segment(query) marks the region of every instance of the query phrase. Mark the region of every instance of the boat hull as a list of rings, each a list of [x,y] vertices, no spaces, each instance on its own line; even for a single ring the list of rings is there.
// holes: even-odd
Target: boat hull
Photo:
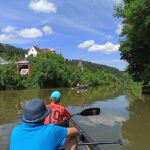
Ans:
[[[89,143],[94,142],[89,136],[83,128],[78,124],[77,125],[75,121],[71,119],[70,122],[71,126],[72,126],[76,127],[79,131],[78,139],[78,143],[86,143],[91,142]],[[78,145],[78,150],[100,150],[100,146],[99,148],[97,145]]]
[[[70,121],[67,120],[61,123],[56,124],[56,125],[64,127],[70,127],[68,126],[72,127],[73,127],[73,126],[77,128],[79,132],[79,134],[77,138],[78,138],[78,143],[89,143],[87,142],[91,143],[94,142],[89,136],[83,128],[72,119],[70,119]],[[77,150],[101,150],[100,147],[99,147],[96,145],[77,145]]]

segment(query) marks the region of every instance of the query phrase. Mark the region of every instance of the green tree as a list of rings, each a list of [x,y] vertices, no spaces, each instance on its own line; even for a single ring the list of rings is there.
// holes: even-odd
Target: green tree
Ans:
[[[115,16],[118,17],[122,17],[123,19],[123,23],[122,21],[123,26],[122,35],[121,33],[120,43],[121,59],[123,59],[127,61],[129,65],[127,69],[133,78],[134,81],[142,82],[148,84],[150,81],[150,72],[148,68],[149,68],[150,60],[150,29],[150,1],[148,0],[123,0],[123,2],[122,3],[115,6],[116,13]],[[146,73],[149,77],[144,77]]]
[[[84,68],[84,71],[81,71],[81,69],[75,65],[74,65],[67,60],[65,60],[61,55],[53,54],[52,54],[48,52],[44,52],[46,53],[41,53],[36,56],[37,57],[30,56],[28,59],[33,62],[33,67],[32,74],[28,75],[21,75],[16,73],[16,64],[14,63],[10,63],[6,65],[0,65],[0,90],[13,89],[21,89],[34,88],[65,87],[74,87],[79,83],[86,84],[89,86],[112,85],[120,83],[120,80],[110,71],[102,69],[103,70],[97,69],[94,71],[92,70],[87,67]]]
[[[16,74],[16,65],[14,64],[8,64],[6,65],[0,65],[0,90],[6,90],[17,89],[21,89],[25,87],[21,84],[20,80],[21,82],[21,76]]]
[[[45,53],[37,55],[37,57],[30,57],[29,59],[34,62],[34,66],[32,78],[33,78],[35,83],[41,88],[46,87],[65,87],[74,86],[79,80],[79,73],[78,69],[68,64],[67,63],[65,59],[60,55],[48,53]]]
[[[16,61],[20,59],[24,58],[25,52],[25,50],[21,48],[17,48],[13,46],[6,44],[1,44],[0,42],[0,56],[4,58],[5,60],[10,61],[10,60],[13,61],[13,60]]]

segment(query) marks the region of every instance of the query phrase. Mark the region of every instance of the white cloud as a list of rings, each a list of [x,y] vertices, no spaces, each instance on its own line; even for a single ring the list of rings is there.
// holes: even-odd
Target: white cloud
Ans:
[[[87,48],[95,44],[95,41],[93,40],[88,40],[84,41],[84,42],[79,44],[78,47],[79,48]]]
[[[21,30],[18,32],[18,34],[19,36],[25,38],[37,38],[42,36],[43,35],[41,31],[39,29],[35,28],[26,28]]]
[[[2,28],[2,32],[5,32],[2,34],[0,34],[0,42],[8,42],[8,43],[16,40],[18,41],[22,40],[18,38],[22,37],[21,38],[31,39],[38,38],[43,36],[43,31],[46,34],[52,34],[53,32],[52,28],[49,26],[45,26],[41,29],[36,28],[34,27],[30,28],[26,28],[18,30],[15,27],[11,26],[7,26]]]
[[[122,24],[118,24],[117,27],[116,32],[117,34],[121,34],[123,25]]]
[[[86,40],[88,41],[84,41],[84,42],[79,44],[78,47],[79,48],[88,48],[88,51],[91,52],[96,51],[100,51],[106,54],[110,54],[114,52],[118,51],[119,47],[119,45],[116,45],[110,42],[105,43],[104,45],[96,44],[94,40]]]
[[[9,40],[12,36],[13,35],[0,34],[0,42],[3,43],[10,41]]]
[[[14,31],[15,29],[15,27],[11,26],[7,26],[3,28],[2,27],[2,32],[9,33]]]
[[[31,0],[30,4],[29,5],[30,9],[34,10],[33,11],[45,13],[55,13],[57,9],[56,8],[55,4],[51,2],[50,2],[47,0]]]
[[[44,26],[42,29],[45,34],[52,34],[53,32],[52,28],[49,26]]]
[[[119,45],[114,45],[113,43],[109,42],[107,42],[107,43],[103,45],[97,44],[95,44],[90,47],[89,47],[88,51],[99,51],[103,52],[107,54],[110,54],[114,52],[118,51],[119,47]]]

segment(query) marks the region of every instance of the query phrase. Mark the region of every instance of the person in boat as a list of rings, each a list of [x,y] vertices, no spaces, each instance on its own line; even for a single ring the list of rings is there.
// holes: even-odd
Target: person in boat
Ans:
[[[70,119],[71,115],[71,114],[64,106],[60,105],[61,100],[61,96],[62,96],[60,92],[58,91],[53,91],[50,96],[49,98],[50,102],[51,103],[47,105],[51,110],[52,111],[51,114],[50,114],[45,118],[45,122],[44,122],[45,124],[56,123],[61,123],[65,121]]]
[[[51,112],[50,108],[46,107],[42,99],[34,99],[30,101],[29,101],[24,104],[23,109],[22,123],[14,128],[11,133],[10,140],[10,144],[9,149],[12,150],[43,150],[41,149],[48,150],[56,150],[60,148],[58,147],[63,147],[67,145],[65,149],[72,150],[72,146],[71,143],[67,144],[67,139],[69,139],[75,136],[77,136],[78,131],[75,127],[67,128],[61,127],[53,124],[45,125],[44,126],[44,121],[45,117],[51,113]]]
[[[88,86],[86,84],[82,84],[78,83],[76,86],[76,89],[79,90],[86,90]]]

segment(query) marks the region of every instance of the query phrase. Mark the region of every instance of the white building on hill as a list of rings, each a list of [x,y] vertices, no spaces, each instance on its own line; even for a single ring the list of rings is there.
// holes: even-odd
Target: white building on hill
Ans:
[[[48,52],[55,53],[55,51],[52,47],[51,49],[45,48],[40,48],[36,46],[32,46],[29,50],[28,48],[27,54],[25,54],[25,58],[26,58],[31,55],[35,57],[35,55],[36,57],[38,53],[44,52]]]

